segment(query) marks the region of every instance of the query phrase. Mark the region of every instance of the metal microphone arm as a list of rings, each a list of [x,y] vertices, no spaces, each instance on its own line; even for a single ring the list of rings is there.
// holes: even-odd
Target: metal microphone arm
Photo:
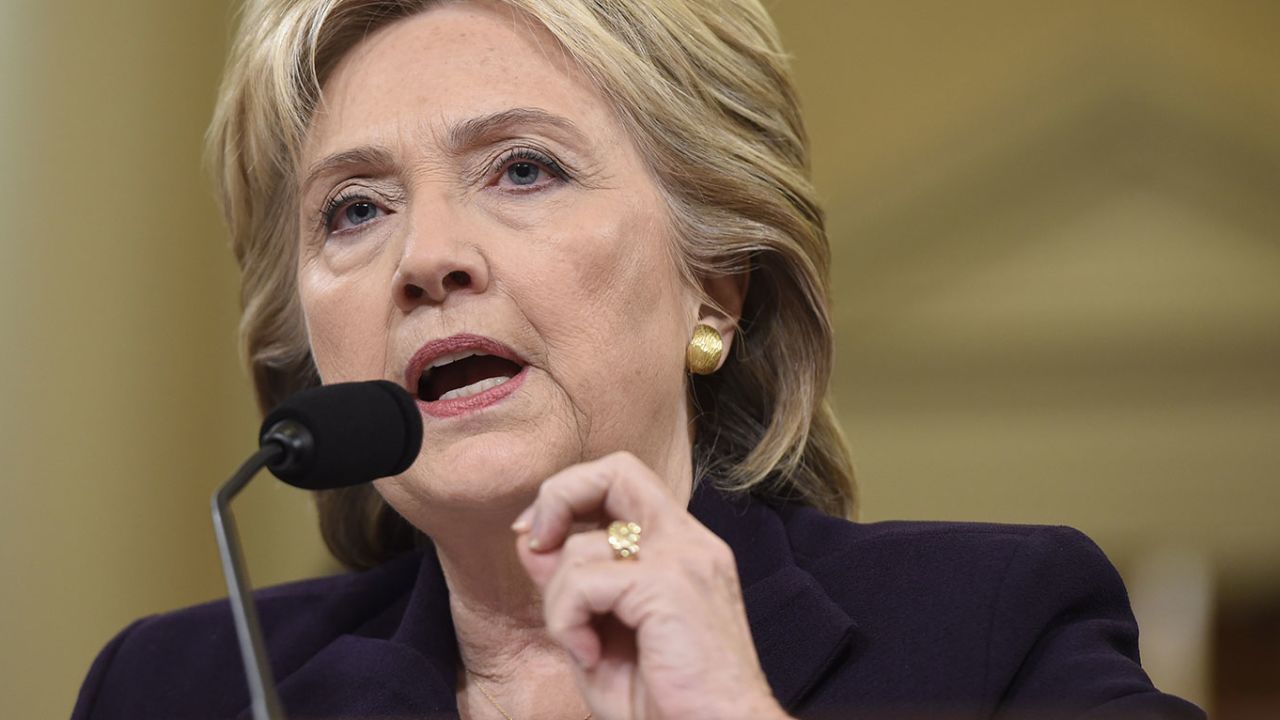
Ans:
[[[250,586],[242,555],[234,518],[230,511],[230,502],[263,467],[280,459],[286,452],[285,448],[275,442],[265,442],[212,497],[211,504],[212,514],[219,550],[250,694],[253,720],[285,720],[268,659]]]
[[[264,419],[259,441],[260,447],[211,498],[212,516],[251,702],[253,720],[283,720],[284,713],[276,690],[229,503],[265,465],[279,478],[298,488],[315,490],[359,484],[405,471],[419,455],[422,437],[421,415],[414,398],[399,386],[386,380],[335,384],[302,391],[279,405]],[[317,438],[329,437],[328,456],[322,456],[317,447]]]

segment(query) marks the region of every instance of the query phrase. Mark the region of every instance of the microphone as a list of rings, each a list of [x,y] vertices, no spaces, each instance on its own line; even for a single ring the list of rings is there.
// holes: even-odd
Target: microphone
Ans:
[[[301,489],[318,490],[350,486],[401,473],[412,464],[420,449],[422,434],[422,419],[414,399],[398,385],[384,380],[327,385],[303,391],[279,404],[262,422],[259,444],[278,443],[286,452],[267,462],[268,469],[280,480]]]
[[[267,656],[234,521],[228,504],[264,466],[283,481],[303,489],[329,489],[354,485],[401,473],[413,464],[421,448],[423,422],[414,399],[400,386],[387,381],[366,381],[323,386],[300,392],[277,406],[265,419],[260,430],[260,447],[211,498],[213,521],[250,695],[253,720],[284,720]]]

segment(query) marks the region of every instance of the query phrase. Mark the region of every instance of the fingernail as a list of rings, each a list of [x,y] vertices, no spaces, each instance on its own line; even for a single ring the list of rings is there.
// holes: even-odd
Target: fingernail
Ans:
[[[523,511],[511,525],[511,529],[519,534],[527,531],[531,528],[532,516],[534,511],[534,507],[530,506]]]
[[[528,544],[529,548],[534,550],[538,550],[540,548],[541,544],[540,540],[536,537],[530,537]]]
[[[534,512],[530,521],[531,527],[529,533],[531,537],[530,546],[536,548],[538,539],[542,535],[543,523],[540,513]]]

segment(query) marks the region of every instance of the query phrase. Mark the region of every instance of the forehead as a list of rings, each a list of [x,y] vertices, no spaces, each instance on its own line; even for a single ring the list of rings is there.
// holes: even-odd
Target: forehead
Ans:
[[[302,154],[310,159],[366,144],[394,144],[409,135],[434,135],[459,122],[520,107],[537,108],[569,119],[577,128],[597,137],[620,131],[609,105],[546,28],[514,8],[491,2],[444,3],[379,29],[347,52],[324,84],[322,100],[313,119]]]

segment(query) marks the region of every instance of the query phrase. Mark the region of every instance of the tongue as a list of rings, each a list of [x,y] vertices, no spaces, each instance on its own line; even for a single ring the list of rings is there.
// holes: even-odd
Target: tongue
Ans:
[[[486,379],[496,377],[511,378],[521,370],[517,364],[500,357],[484,355],[476,355],[432,369],[420,389],[422,398],[430,402],[437,400],[445,393]]]

